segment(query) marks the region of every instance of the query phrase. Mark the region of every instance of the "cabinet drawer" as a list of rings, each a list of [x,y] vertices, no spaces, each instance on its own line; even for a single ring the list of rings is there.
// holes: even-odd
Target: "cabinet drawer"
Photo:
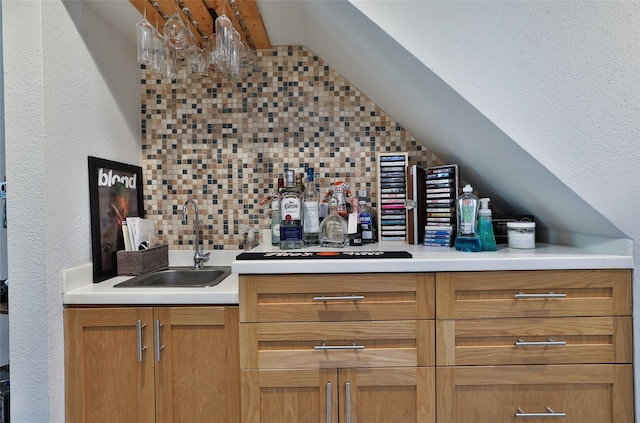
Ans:
[[[437,368],[436,379],[438,397],[437,410],[438,420],[450,423],[485,422],[497,423],[557,420],[567,423],[630,423],[634,422],[633,403],[633,381],[631,365],[571,365],[567,366],[518,366]]]
[[[241,368],[269,368],[312,369],[322,368],[430,366],[434,365],[434,322],[430,320],[399,320],[395,321],[353,322],[321,322],[241,324],[240,330],[241,344],[248,347],[241,350]]]
[[[549,364],[598,363],[632,363],[632,323],[630,317],[579,317],[577,318],[533,318],[442,320],[437,321],[437,364],[442,366],[461,365]]]
[[[511,317],[559,317],[631,315],[631,272],[627,269],[608,270],[514,271],[482,272],[460,272],[438,273],[436,281],[437,303],[436,316],[441,319],[467,319]]]
[[[386,320],[433,319],[435,314],[434,274],[395,273],[393,274],[322,274],[288,275],[240,275],[239,280],[240,312],[241,322],[361,321]]]

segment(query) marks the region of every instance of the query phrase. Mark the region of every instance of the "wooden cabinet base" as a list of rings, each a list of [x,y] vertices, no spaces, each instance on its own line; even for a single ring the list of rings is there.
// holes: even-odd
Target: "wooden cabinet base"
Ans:
[[[236,423],[240,422],[240,373],[238,345],[238,307],[213,306],[209,307],[131,307],[69,308],[65,310],[66,386],[66,423],[209,423],[213,421]]]
[[[340,422],[363,423],[370,422],[435,423],[435,387],[434,368],[421,367],[419,368],[399,368],[377,369],[368,368],[287,370],[273,369],[242,371],[242,422],[247,423],[281,423]]]

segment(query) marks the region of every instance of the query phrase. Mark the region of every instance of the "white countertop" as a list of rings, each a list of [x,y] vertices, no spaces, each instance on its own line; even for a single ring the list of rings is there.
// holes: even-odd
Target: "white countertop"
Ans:
[[[509,270],[582,269],[621,268],[633,268],[633,259],[632,255],[622,255],[595,253],[576,248],[542,244],[537,244],[535,249],[517,249],[499,246],[496,252],[460,252],[453,248],[427,247],[399,242],[386,242],[379,244],[373,244],[369,249],[383,251],[406,251],[412,254],[413,258],[395,259],[313,259],[305,260],[301,258],[260,260],[235,260],[232,264],[232,272],[239,274],[317,273],[401,272],[472,271]],[[311,251],[332,251],[317,247],[283,251],[268,245],[261,245],[250,252],[265,252],[301,254]],[[365,251],[364,247],[347,247],[344,251]]]
[[[211,252],[212,262],[206,265],[231,265],[233,273],[217,286],[208,288],[168,288],[164,287],[124,288],[113,288],[117,284],[131,277],[117,277],[98,283],[92,283],[92,263],[63,271],[63,301],[65,305],[80,304],[110,305],[159,304],[238,304],[238,274],[344,273],[377,272],[416,272],[461,271],[574,269],[633,268],[633,255],[599,253],[576,248],[541,244],[530,250],[520,250],[499,246],[498,251],[474,253],[460,252],[452,248],[425,247],[397,242],[386,242],[365,247],[348,247],[343,251],[408,251],[414,258],[404,259],[307,259],[300,258],[269,260],[234,260],[242,250],[215,250]],[[187,266],[192,264],[193,250],[170,250],[169,255],[169,266]],[[269,245],[261,245],[250,252],[284,252]],[[332,251],[318,247],[296,250],[287,250],[286,253],[301,254],[311,251]]]

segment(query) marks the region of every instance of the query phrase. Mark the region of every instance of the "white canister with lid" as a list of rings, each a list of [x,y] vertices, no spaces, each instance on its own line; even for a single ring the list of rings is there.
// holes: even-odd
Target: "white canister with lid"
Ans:
[[[508,248],[531,249],[535,248],[535,222],[507,222]]]

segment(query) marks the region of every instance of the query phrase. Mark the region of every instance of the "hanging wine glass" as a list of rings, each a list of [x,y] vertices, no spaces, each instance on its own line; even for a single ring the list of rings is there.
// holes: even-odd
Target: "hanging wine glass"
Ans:
[[[180,14],[177,0],[176,1],[176,5],[177,7],[174,13],[165,23],[163,33],[164,33],[165,41],[173,48],[178,51],[186,47],[186,34],[188,30],[181,17]]]
[[[212,74],[211,63],[211,40],[208,36],[204,35],[203,38],[202,54],[200,66],[202,67],[201,74],[202,77],[208,77]]]
[[[242,64],[244,56],[244,45],[241,39],[240,35],[236,29],[232,29],[230,36],[230,53],[229,68],[229,72],[231,76],[239,76],[241,71]]]
[[[179,50],[178,54],[186,60],[190,61],[199,53],[199,49],[196,38],[194,34],[191,30],[190,22],[191,22],[190,10],[186,6],[182,9],[187,19],[186,28],[183,34],[182,33],[183,48]],[[197,26],[197,22],[195,25]]]
[[[139,64],[149,65],[152,61],[152,41],[154,28],[148,21],[146,18],[146,5],[147,1],[145,0],[144,6],[143,17],[142,21],[138,22],[136,25],[137,51],[137,60]]]
[[[151,70],[162,75],[165,67],[165,41],[163,36],[158,30],[158,25],[159,5],[156,1],[152,4],[156,10],[156,18],[155,27],[152,38],[152,53]]]
[[[233,28],[232,22],[229,19],[225,14],[223,9],[223,14],[216,18],[215,22],[216,44],[216,54],[218,59],[222,61],[228,61],[230,58],[230,35]]]

